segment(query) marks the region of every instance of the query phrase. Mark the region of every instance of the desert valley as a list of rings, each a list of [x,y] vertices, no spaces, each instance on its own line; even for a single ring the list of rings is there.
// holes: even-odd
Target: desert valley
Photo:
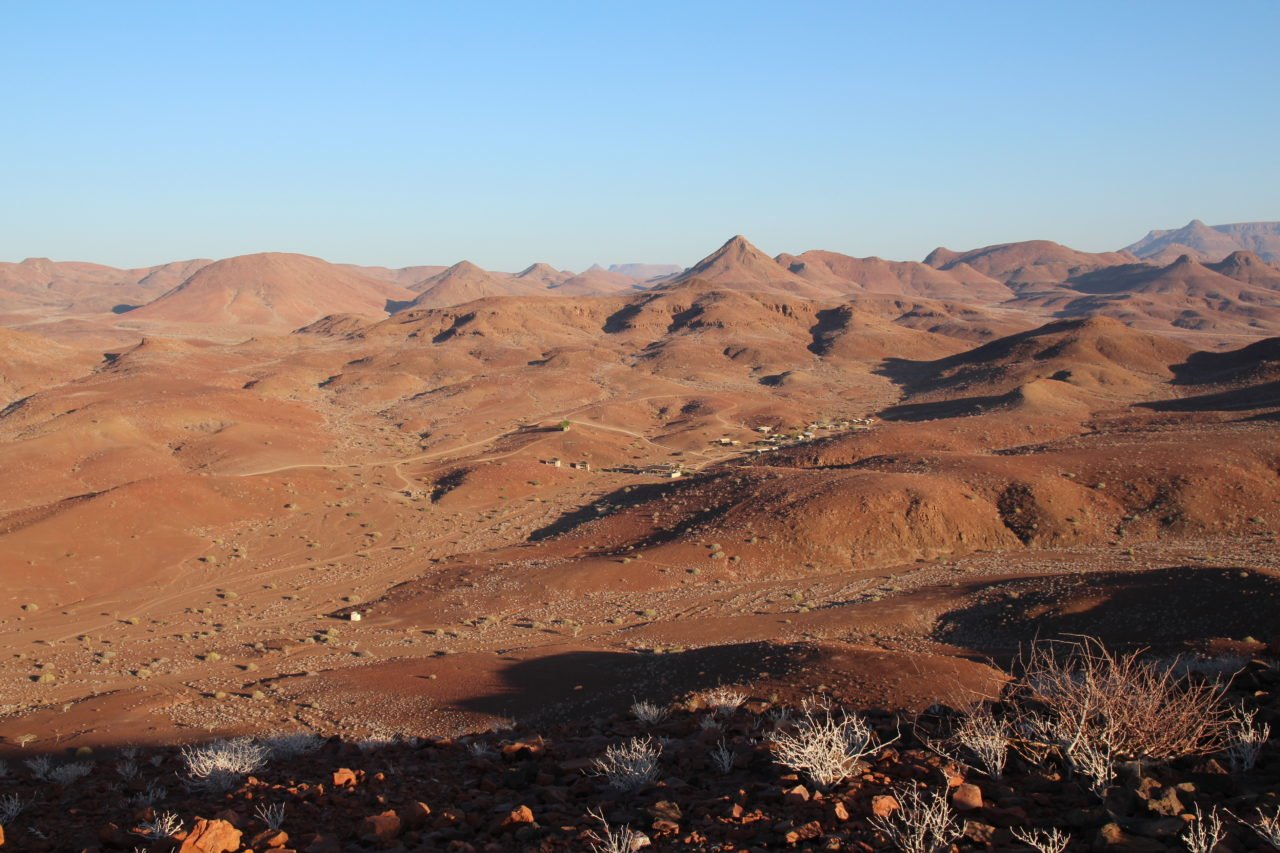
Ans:
[[[1099,254],[1040,240],[932,253],[918,263],[813,250],[771,257],[737,236],[694,265],[626,264],[569,272],[538,263],[512,274],[467,263],[389,269],[276,252],[131,269],[39,259],[0,264],[0,769],[3,849],[364,850],[881,849],[950,788],[950,821],[909,853],[982,846],[1063,849],[1167,850],[1221,814],[1224,851],[1264,850],[1280,841],[1280,793],[1280,695],[1280,223],[1193,224]],[[1053,699],[1018,700],[1053,667],[1028,654],[1066,648],[1069,662],[1131,653],[1201,705],[1201,728],[1179,753],[1123,744],[1094,776],[1067,746],[1037,764],[1028,727]],[[787,734],[831,728],[849,746],[855,718],[869,744],[832,777],[786,758]],[[1000,771],[977,756],[962,719],[1002,726]],[[242,766],[199,772],[199,749],[248,750]],[[634,785],[606,763],[628,747]]]

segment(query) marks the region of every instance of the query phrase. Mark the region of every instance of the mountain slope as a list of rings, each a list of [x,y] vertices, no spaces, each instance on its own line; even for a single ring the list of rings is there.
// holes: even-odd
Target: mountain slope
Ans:
[[[849,293],[861,292],[903,296],[916,296],[937,299],[954,299],[997,302],[1013,297],[1012,291],[1002,283],[962,263],[942,271],[921,263],[887,261],[877,257],[857,258],[829,251],[811,250],[797,256],[782,253],[776,260],[779,264],[794,274],[809,281]]]
[[[688,269],[660,285],[665,288],[678,287],[688,282],[697,281],[727,289],[779,293],[816,298],[830,298],[839,296],[839,290],[807,281],[791,272],[739,235],[732,238],[715,251]]]
[[[1132,263],[1133,257],[1120,253],[1086,253],[1048,240],[1034,240],[988,246],[964,252],[955,252],[941,247],[933,251],[924,261],[926,265],[945,271],[966,265],[983,274],[1007,284],[1018,291],[1032,286],[1057,284],[1082,273],[1119,264]]]
[[[224,259],[201,269],[177,287],[128,315],[132,319],[187,323],[269,326],[296,328],[333,313],[350,313],[379,317],[385,315],[388,301],[409,300],[413,294],[391,283],[370,278],[310,256],[282,253],[264,253]]]
[[[537,295],[545,291],[545,287],[534,281],[528,281],[515,277],[489,272],[468,261],[464,260],[416,284],[411,288],[419,294],[410,304],[409,308],[444,308],[492,296],[520,295],[525,296]]]
[[[1280,262],[1280,222],[1251,222],[1209,226],[1199,220],[1193,220],[1180,229],[1154,230],[1124,249],[1137,257],[1164,263],[1186,253],[1200,261],[1219,261],[1235,251],[1251,251],[1267,262]]]

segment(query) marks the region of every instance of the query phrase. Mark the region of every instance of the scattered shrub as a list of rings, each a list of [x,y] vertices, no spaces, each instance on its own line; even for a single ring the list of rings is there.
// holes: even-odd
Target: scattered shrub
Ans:
[[[913,786],[895,788],[894,796],[900,806],[885,817],[873,816],[870,821],[873,827],[886,835],[892,845],[902,853],[940,853],[949,849],[950,845],[961,836],[961,829],[942,789],[932,789],[925,793]]]
[[[185,767],[187,783],[192,788],[217,792],[226,791],[248,774],[256,772],[266,765],[269,755],[269,748],[248,738],[235,739],[218,741],[206,745],[184,747],[181,754]]]
[[[819,786],[827,787],[854,773],[862,759],[879,749],[874,732],[862,718],[854,714],[834,713],[824,704],[810,700],[806,702],[801,714],[785,727],[780,726],[769,736],[774,748],[775,760],[791,770],[801,773]]]
[[[638,790],[657,780],[661,748],[651,737],[633,738],[622,744],[609,746],[603,756],[594,760],[592,766],[593,773],[606,779],[608,785],[616,790],[626,792]]]

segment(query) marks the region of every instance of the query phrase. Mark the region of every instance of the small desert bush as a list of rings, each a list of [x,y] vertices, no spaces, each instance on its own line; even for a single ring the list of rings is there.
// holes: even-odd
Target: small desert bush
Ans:
[[[278,734],[266,738],[261,742],[269,751],[271,759],[286,760],[313,753],[321,748],[325,741],[322,737],[312,732],[295,732]]]
[[[245,776],[258,771],[266,765],[270,754],[268,747],[249,738],[237,738],[219,741],[204,745],[184,747],[181,753],[185,768],[187,785],[195,789],[219,792],[228,790]]]
[[[1224,829],[1216,808],[1212,808],[1206,816],[1197,805],[1195,809],[1195,819],[1183,834],[1183,841],[1189,853],[1210,853],[1224,837]]]
[[[642,833],[632,830],[628,824],[615,829],[608,822],[601,811],[588,811],[588,816],[593,818],[601,824],[601,832],[591,831],[588,836],[593,853],[631,853],[649,845],[649,838]]]
[[[90,775],[94,766],[92,762],[80,762],[60,766],[51,771],[48,775],[48,780],[60,785],[66,786]]]
[[[1257,821],[1253,823],[1246,823],[1255,833],[1267,843],[1280,851],[1280,807],[1276,807],[1275,811],[1269,815],[1259,807],[1257,811]]]
[[[721,739],[714,748],[709,751],[709,758],[712,766],[722,775],[726,775],[732,772],[737,756],[736,752],[727,746],[725,740]]]
[[[609,746],[603,756],[595,759],[592,765],[592,773],[604,777],[608,785],[616,790],[626,792],[638,790],[656,781],[658,776],[659,760],[662,749],[651,737],[629,739],[626,743]]]
[[[1070,835],[1057,828],[1051,830],[1037,829],[1026,829],[1015,827],[1010,830],[1013,837],[1040,853],[1064,853],[1070,841]]]
[[[827,787],[853,774],[863,759],[880,748],[874,732],[859,715],[833,711],[827,704],[814,700],[806,701],[800,714],[769,735],[776,761],[789,769],[802,774],[820,787]]]
[[[942,789],[930,789],[926,793],[913,786],[895,788],[894,796],[900,806],[885,817],[871,817],[871,825],[886,836],[894,848],[904,853],[940,853],[949,849],[952,843],[962,835],[961,829]]]
[[[700,702],[702,706],[710,709],[719,716],[728,717],[735,713],[743,704],[747,698],[746,694],[725,686],[720,686],[697,693],[694,698]]]
[[[282,828],[285,817],[286,807],[284,803],[277,803],[269,805],[258,805],[255,810],[257,817],[268,827],[272,830],[278,831]]]
[[[4,796],[0,796],[0,826],[7,826],[12,824],[13,820],[19,816],[26,808],[26,804],[15,792]]]
[[[1228,724],[1226,754],[1230,768],[1235,773],[1247,772],[1255,767],[1263,749],[1270,737],[1270,725],[1266,723],[1260,724],[1256,722],[1257,711],[1238,709],[1233,712]]]
[[[664,722],[669,715],[668,709],[646,700],[640,700],[633,703],[630,710],[637,720],[650,725],[655,725]]]
[[[180,818],[174,812],[161,812],[156,814],[152,820],[140,824],[139,829],[142,835],[148,839],[161,840],[172,838],[181,832],[183,828],[183,824]]]
[[[1223,698],[1226,687],[1216,680],[1205,681],[1178,674],[1175,668],[1144,658],[1141,651],[1119,654],[1109,651],[1099,640],[1086,637],[1078,640],[1035,643],[1021,661],[1014,685],[1015,699],[1025,714],[1022,728],[1046,737],[1040,748],[1057,751],[1067,757],[1106,753],[1117,759],[1161,761],[1218,751],[1226,744],[1228,725]]]

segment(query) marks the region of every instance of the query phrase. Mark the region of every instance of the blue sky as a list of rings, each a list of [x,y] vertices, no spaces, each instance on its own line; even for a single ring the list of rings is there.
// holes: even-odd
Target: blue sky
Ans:
[[[1079,2],[881,3],[622,2],[536,3],[50,2],[0,4],[0,260],[39,256],[133,266],[267,250],[300,251],[338,261],[402,265],[470,260],[493,269],[516,269],[538,259],[578,270],[593,262],[693,262],[739,232],[771,254],[816,248],[917,260],[937,244],[956,248],[1042,237],[1093,250],[1117,248],[1156,227],[1280,218],[1280,118],[1274,89],[1280,78],[1280,3]]]

